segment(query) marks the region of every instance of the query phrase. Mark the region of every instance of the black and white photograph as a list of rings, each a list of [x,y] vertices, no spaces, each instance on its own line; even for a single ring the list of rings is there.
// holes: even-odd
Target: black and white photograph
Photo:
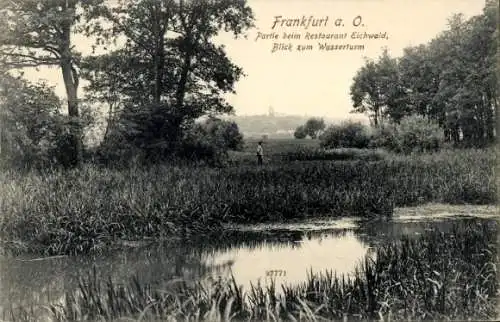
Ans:
[[[500,0],[0,0],[0,321],[46,321],[499,321],[500,313],[498,151],[500,75]]]

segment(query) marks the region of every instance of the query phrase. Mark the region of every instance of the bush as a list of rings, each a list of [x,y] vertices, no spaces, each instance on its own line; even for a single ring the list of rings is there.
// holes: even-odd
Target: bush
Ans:
[[[0,148],[3,166],[20,168],[43,167],[55,162],[59,155],[59,143],[56,136],[64,130],[64,116],[60,113],[61,102],[54,92],[52,88],[44,84],[32,84],[19,78],[15,78],[9,75],[2,75],[0,83],[1,88],[0,97],[1,101],[0,108]]]
[[[311,118],[306,121],[306,122],[304,126],[304,129],[307,135],[313,139],[316,139],[322,132],[325,128],[325,123],[323,119],[321,118]]]
[[[297,127],[294,133],[294,137],[297,139],[302,139],[306,138],[307,134],[307,133],[304,126],[302,125],[298,127]]]
[[[226,160],[228,150],[236,150],[238,151],[243,149],[243,136],[240,132],[238,126],[235,122],[222,120],[215,118],[210,118],[201,123],[195,123],[186,131],[181,145],[180,156],[196,160],[202,160],[219,163]]]
[[[143,104],[127,103],[124,106],[117,119],[115,124],[116,130],[120,132],[118,136],[125,141],[127,146],[134,150],[138,150],[143,155],[145,159],[151,162],[162,160],[171,156],[182,136],[182,127],[184,120],[180,114],[175,112],[175,110],[169,103],[149,103]]]
[[[371,144],[374,147],[382,147],[395,152],[404,153],[434,151],[440,150],[444,142],[444,137],[443,132],[438,123],[419,115],[412,115],[402,119],[399,124],[392,123],[381,126],[375,130]]]
[[[320,138],[320,145],[325,148],[358,148],[360,149],[369,147],[370,137],[368,128],[359,122],[348,121],[337,125],[330,125]]]

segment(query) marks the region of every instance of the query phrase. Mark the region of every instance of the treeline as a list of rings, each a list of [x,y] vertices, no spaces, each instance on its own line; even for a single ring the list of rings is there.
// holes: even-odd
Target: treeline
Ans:
[[[231,113],[234,109],[224,98],[224,93],[234,92],[234,85],[243,74],[242,69],[234,64],[227,55],[224,46],[215,44],[214,37],[221,32],[231,33],[237,38],[253,25],[253,13],[245,0],[197,1],[153,0],[126,0],[115,2],[100,0],[67,0],[63,1],[7,1],[0,8],[0,24],[6,27],[0,39],[0,71],[4,93],[0,101],[2,105],[2,124],[14,124],[8,129],[26,133],[25,137],[17,133],[15,137],[4,134],[0,141],[4,159],[6,151],[24,151],[29,140],[33,150],[43,150],[41,143],[61,137],[52,125],[62,106],[53,96],[51,89],[37,88],[28,93],[30,84],[12,77],[11,71],[28,67],[51,66],[58,69],[62,74],[66,91],[66,114],[60,123],[65,134],[64,145],[65,165],[73,166],[81,163],[86,154],[83,144],[84,131],[83,112],[85,106],[105,105],[109,108],[104,138],[95,156],[105,160],[116,158],[127,160],[138,155],[147,162],[174,157],[202,157],[219,153],[210,149],[214,143],[222,150],[240,145],[237,141],[241,139],[235,123],[218,119],[218,115]],[[79,48],[75,38],[76,34],[96,41],[87,48]],[[40,116],[41,121],[37,123],[39,134],[33,134],[28,123]],[[31,109],[29,117],[25,119],[22,112],[11,107],[20,105]],[[210,116],[202,126],[194,122],[202,116]],[[79,96],[83,79],[90,84],[83,88],[86,96]],[[20,81],[23,85],[16,89],[9,84]],[[85,50],[94,54],[84,56],[79,50]],[[32,95],[24,100],[17,96]],[[48,159],[54,159],[52,153],[47,153]],[[218,136],[206,139],[207,134]],[[97,49],[105,54],[95,54]]]
[[[271,135],[281,132],[279,131],[286,132],[293,131],[300,125],[305,123],[310,117],[298,115],[244,115],[240,116],[230,116],[228,119],[237,123],[240,129],[244,133],[255,133],[261,136],[265,134]]]
[[[406,48],[402,57],[393,59],[385,50],[377,60],[366,60],[365,65],[357,72],[350,90],[354,108],[352,112],[368,114],[374,127],[379,127],[387,122],[398,123],[405,117],[416,114],[438,123],[443,132],[445,140],[461,145],[476,146],[495,141],[496,136],[495,125],[498,118],[497,65],[497,45],[498,31],[497,27],[498,1],[487,0],[482,13],[467,20],[460,14],[455,15],[449,19],[448,28],[426,44]]]

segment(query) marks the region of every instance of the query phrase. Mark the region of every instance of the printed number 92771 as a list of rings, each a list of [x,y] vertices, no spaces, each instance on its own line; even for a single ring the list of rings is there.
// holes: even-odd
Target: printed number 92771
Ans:
[[[266,272],[266,276],[272,277],[277,276],[286,276],[286,270],[267,270]]]

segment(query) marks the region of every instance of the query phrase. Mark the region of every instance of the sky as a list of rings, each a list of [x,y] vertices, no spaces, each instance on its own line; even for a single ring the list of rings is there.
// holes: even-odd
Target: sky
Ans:
[[[267,114],[270,106],[278,113],[299,115],[318,116],[340,119],[350,118],[354,115],[349,113],[352,108],[349,91],[353,78],[364,62],[363,57],[377,58],[385,46],[393,57],[401,56],[405,47],[426,43],[446,28],[447,20],[453,13],[462,13],[467,17],[480,14],[484,5],[483,0],[267,0],[248,0],[256,19],[254,28],[246,32],[247,38],[234,39],[232,35],[224,34],[217,37],[216,41],[226,46],[227,53],[237,65],[243,68],[246,76],[239,80],[235,87],[237,93],[226,96],[228,100],[235,108],[236,115]],[[50,84],[56,86],[56,92],[63,98],[65,93],[59,69],[42,69],[38,72],[32,71],[27,72],[26,77],[31,80],[45,79]],[[327,43],[331,45],[364,45],[364,50],[319,50],[318,43]],[[347,33],[347,39],[313,40],[305,38],[307,32],[314,34],[320,33],[337,35]],[[311,15],[313,21],[322,22],[313,26],[295,26],[285,19],[306,19],[305,24]],[[373,34],[385,34],[386,37],[377,39],[350,39],[353,32]],[[293,50],[280,50],[271,52],[275,44],[292,44]],[[259,32],[263,34],[275,33],[279,39],[256,39]],[[296,51],[297,45],[313,45],[312,51]],[[89,48],[89,42],[80,38],[76,48]],[[283,39],[283,33],[300,35],[300,39]],[[273,26],[276,16],[282,16],[273,30]],[[339,26],[335,26],[336,19],[343,19]],[[354,17],[362,17],[353,22],[359,26],[352,25]]]

